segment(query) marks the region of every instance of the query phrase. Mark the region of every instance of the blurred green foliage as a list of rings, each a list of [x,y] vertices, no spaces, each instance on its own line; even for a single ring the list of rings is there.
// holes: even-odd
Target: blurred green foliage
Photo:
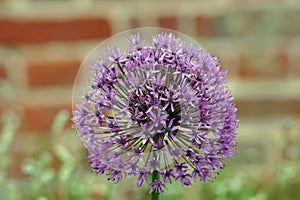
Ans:
[[[18,117],[12,112],[3,113],[2,122],[3,126],[0,138],[0,199],[10,200],[45,200],[49,199],[68,200],[82,200],[95,199],[110,200],[121,199],[140,200],[149,199],[149,191],[146,186],[139,188],[136,187],[135,178],[129,178],[118,184],[107,182],[105,176],[97,176],[92,173],[85,158],[85,152],[74,131],[75,130],[65,129],[65,125],[71,116],[67,111],[63,110],[58,113],[49,134],[50,148],[45,149],[36,156],[24,158],[20,167],[25,177],[15,178],[9,175],[9,168],[15,164],[13,155],[10,154],[10,146],[14,139],[16,131],[20,123]],[[228,165],[212,183],[207,184],[203,184],[199,182],[190,187],[182,187],[177,182],[167,186],[168,188],[160,199],[165,200],[187,199],[192,200],[208,200],[212,199],[217,200],[265,200],[300,199],[300,180],[299,159],[300,149],[299,142],[294,139],[290,134],[292,127],[292,123],[288,121],[283,125],[282,132],[274,141],[274,148],[278,149],[278,153],[275,164],[269,165],[262,163],[251,166],[246,163],[240,164],[234,164],[231,160],[226,164]]]

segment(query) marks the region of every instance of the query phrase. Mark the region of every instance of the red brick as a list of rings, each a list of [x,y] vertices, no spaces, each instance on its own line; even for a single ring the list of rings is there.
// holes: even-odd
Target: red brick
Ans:
[[[28,84],[31,86],[37,86],[58,85],[72,85],[74,82],[76,75],[77,72],[80,66],[80,62],[78,61],[54,61],[50,62],[40,63],[35,63],[29,64],[27,68]]]
[[[238,58],[238,55],[231,55],[221,52],[223,53],[217,53],[216,56],[219,60],[219,64],[220,63],[222,68],[228,71],[228,76],[235,76],[237,75],[237,71],[238,67],[239,67],[237,62]]]
[[[290,11],[285,13],[283,17],[281,28],[281,33],[285,36],[299,36],[300,34],[300,13],[298,9],[293,9],[295,10],[290,10]]]
[[[97,192],[94,191],[91,195],[90,193],[90,197],[92,200],[96,200],[104,198],[103,197],[103,195],[101,193]]]
[[[34,105],[36,106],[25,106],[23,112],[23,116],[22,123],[20,128],[21,132],[40,133],[40,132],[47,133],[49,132],[54,120],[54,118],[59,111],[65,109],[69,109],[67,110],[71,111],[71,105],[59,106],[40,106]]]
[[[290,69],[289,64],[290,64],[288,56],[288,54],[284,52],[277,52],[274,56],[273,54],[274,61],[278,66],[279,67],[279,71],[283,74],[288,74],[288,73]]]
[[[130,21],[130,27],[132,28],[136,28],[140,27],[140,22],[138,18],[132,18]]]
[[[270,100],[240,100],[236,102],[236,105],[238,109],[238,115],[241,116],[246,116],[250,115],[254,116],[269,115],[292,115],[294,114],[299,115],[300,113],[300,100],[284,100],[280,101]]]
[[[197,16],[195,20],[196,24],[196,31],[198,35],[203,36],[212,36],[210,35],[214,34],[214,23],[212,18],[207,16]]]
[[[257,71],[253,70],[251,64],[250,65],[245,55],[241,55],[240,60],[239,72],[241,77],[253,77],[259,75],[259,73]]]
[[[295,51],[291,54],[290,55],[291,67],[289,71],[290,75],[293,77],[300,77],[300,69],[299,65],[300,61],[300,48],[294,50],[297,50]]]
[[[6,69],[2,66],[0,64],[0,79],[5,79],[7,75],[6,73]]]
[[[163,17],[159,17],[158,22],[159,26],[165,28],[174,29],[172,30],[177,30],[178,28],[178,18],[175,16],[161,16]]]
[[[242,54],[240,57],[239,62],[239,73],[241,77],[246,78],[279,78],[286,77],[288,73],[289,67],[288,55],[286,53],[282,52],[277,52],[270,55],[264,54],[258,55],[260,56]]]
[[[0,25],[1,29],[0,34],[0,42],[9,43],[36,43],[52,41],[59,40],[75,40],[86,39],[105,38],[111,36],[111,28],[108,19],[77,19],[61,21],[38,21],[12,20],[4,19],[0,21]]]
[[[23,154],[22,156],[20,153],[13,152],[9,152],[8,154],[10,158],[12,158],[11,162],[12,162],[10,166],[9,167],[7,172],[9,177],[14,178],[19,178],[24,177],[24,175],[22,171],[21,167],[25,158]]]

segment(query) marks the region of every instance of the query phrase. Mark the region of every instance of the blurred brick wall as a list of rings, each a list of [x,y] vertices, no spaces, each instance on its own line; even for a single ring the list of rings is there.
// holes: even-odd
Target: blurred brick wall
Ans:
[[[174,29],[184,33],[198,40],[206,49],[219,57],[223,67],[229,71],[228,76],[229,85],[235,98],[239,109],[241,140],[256,140],[253,134],[259,137],[264,134],[271,134],[279,128],[284,118],[288,117],[298,120],[300,113],[300,5],[298,0],[282,0],[250,1],[228,0],[200,1],[193,0],[177,1],[172,0],[156,1],[148,1],[118,0],[112,1],[90,0],[63,0],[59,1],[41,0],[0,0],[0,73],[1,85],[8,82],[14,90],[9,90],[7,98],[0,99],[0,113],[9,108],[16,110],[23,121],[18,134],[23,137],[37,138],[48,132],[56,112],[61,109],[71,109],[71,100],[74,78],[82,60],[93,47],[104,39],[118,32],[136,27],[147,26],[159,26]]]

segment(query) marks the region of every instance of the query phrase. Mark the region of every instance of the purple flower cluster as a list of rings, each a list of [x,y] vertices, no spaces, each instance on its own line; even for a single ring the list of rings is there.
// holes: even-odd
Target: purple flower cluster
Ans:
[[[88,152],[88,158],[92,167],[97,174],[109,173],[108,180],[119,182],[124,176],[137,176],[137,187],[148,182],[148,176],[155,171],[159,173],[160,179],[148,184],[152,191],[163,193],[167,183],[179,180],[182,186],[190,185],[199,178],[204,182],[210,181],[219,171],[223,166],[222,160],[233,156],[235,151],[235,141],[237,124],[236,111],[230,91],[226,88],[224,79],[226,72],[221,69],[217,59],[202,49],[186,43],[171,33],[162,33],[152,36],[151,45],[142,40],[139,34],[132,34],[128,39],[132,48],[122,54],[118,48],[108,48],[105,52],[107,59],[97,61],[93,66],[93,74],[90,91],[82,98],[82,102],[75,107],[73,120],[74,125]]]

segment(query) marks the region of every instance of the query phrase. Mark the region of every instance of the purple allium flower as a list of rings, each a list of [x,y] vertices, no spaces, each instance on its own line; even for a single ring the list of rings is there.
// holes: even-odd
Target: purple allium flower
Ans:
[[[166,187],[164,183],[162,181],[156,180],[155,181],[149,184],[149,185],[151,188],[150,193],[154,191],[160,192],[158,193],[161,194],[164,192],[163,187]]]
[[[222,161],[234,155],[237,123],[235,106],[230,92],[225,85],[226,72],[222,70],[216,58],[197,46],[187,43],[173,33],[162,32],[153,36],[149,44],[138,33],[130,35],[128,39],[131,48],[122,52],[118,47],[108,48],[105,52],[106,58],[99,59],[91,66],[92,71],[90,88],[75,107],[73,120],[74,125],[88,152],[88,158],[92,167],[97,174],[109,173],[108,180],[119,182],[124,177],[133,175],[137,177],[137,187],[148,182],[148,175],[155,171],[159,173],[161,177],[148,185],[152,191],[163,193],[166,182],[172,183],[172,179],[180,182],[182,186],[190,185],[199,178],[203,182],[207,182],[215,176],[223,166]]]

